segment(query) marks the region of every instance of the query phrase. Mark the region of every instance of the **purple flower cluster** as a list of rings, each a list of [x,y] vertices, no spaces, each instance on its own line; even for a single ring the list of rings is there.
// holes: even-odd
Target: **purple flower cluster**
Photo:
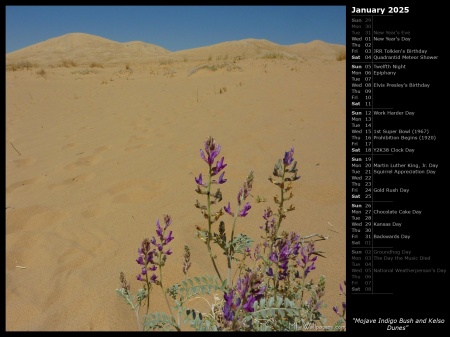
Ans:
[[[311,296],[307,301],[307,305],[313,314],[314,313],[319,313],[319,309],[323,306],[323,301],[322,299],[325,294],[325,279],[322,275],[319,280],[317,285],[312,293],[311,292]]]
[[[245,201],[250,194],[252,187],[254,177],[253,172],[254,171],[250,171],[244,183],[242,189],[241,187],[237,195],[238,208]],[[238,216],[240,217],[244,217],[248,215],[248,211],[252,208],[249,202],[247,202],[239,211]],[[235,213],[231,210],[230,202],[228,202],[228,206],[224,206],[225,213],[226,212],[229,214],[234,217]]]
[[[212,165],[215,159],[218,155],[220,153],[221,147],[220,145],[215,143],[215,138],[210,136],[204,143],[205,151],[202,150],[204,149],[200,149],[200,155],[203,160],[210,166]],[[205,154],[206,151],[207,157]]]
[[[244,217],[249,214],[248,213],[248,212],[251,208],[251,206],[249,202],[248,201],[240,211],[239,210],[238,216],[240,217]],[[230,202],[228,202],[228,206],[224,206],[224,208],[225,212],[226,212],[232,216],[234,216],[235,215],[233,211],[231,209]]]
[[[266,237],[272,239],[275,233],[275,219],[273,215],[273,212],[270,207],[269,207],[264,210],[264,212],[263,219],[266,220],[264,226],[260,226],[260,228],[264,230],[266,233]],[[268,247],[268,243],[266,242],[263,244],[267,247]]]
[[[289,261],[294,260],[298,255],[301,248],[300,242],[298,242],[300,237],[295,233],[291,232],[290,234],[278,240],[274,246],[274,249],[268,258],[278,266],[278,280],[283,280],[289,277]],[[274,276],[273,268],[269,267],[266,273],[270,277]]]
[[[294,147],[291,147],[291,149],[285,153],[283,161],[284,165],[286,166],[290,165],[293,161]]]
[[[149,283],[158,283],[156,274],[154,273],[159,265],[160,269],[165,263],[167,256],[173,254],[170,248],[164,251],[164,247],[171,241],[173,240],[172,231],[171,231],[165,236],[166,230],[171,223],[171,217],[168,215],[164,215],[164,228],[162,228],[158,218],[156,222],[156,228],[157,239],[154,235],[150,241],[148,238],[144,239],[138,251],[139,255],[135,262],[142,266],[141,273],[136,276],[137,280]],[[148,271],[154,272],[149,279],[148,275]],[[158,237],[159,241],[157,242]]]
[[[342,312],[340,312],[337,306],[335,306],[333,307],[333,311],[337,314],[342,318],[345,320],[346,304],[345,300],[341,305],[342,309]],[[346,292],[343,288],[341,284],[340,285],[340,294],[344,296],[346,296]],[[344,279],[344,286],[346,286],[346,282]]]
[[[277,182],[271,177],[268,179],[274,184],[281,187],[284,182],[289,181],[293,181],[297,180],[301,177],[297,175],[298,169],[296,168],[297,162],[293,159],[294,151],[294,147],[291,147],[290,151],[286,151],[283,160],[279,159],[277,163],[275,164],[273,172],[273,176],[282,178],[285,181]],[[286,177],[284,173],[290,173],[294,175],[290,177]]]
[[[200,155],[203,160],[208,164],[210,168],[210,172],[211,176],[215,176],[223,170],[228,164],[224,164],[224,157],[217,161],[215,167],[213,164],[216,158],[219,154],[221,150],[221,146],[215,142],[215,138],[210,136],[204,143],[204,150],[200,148]],[[195,177],[195,180],[198,186],[208,187],[207,183],[203,183],[202,175],[200,172],[199,178]],[[228,180],[223,178],[225,173],[226,172],[222,172],[222,173],[217,180],[213,180],[212,182],[218,184],[223,184]]]
[[[299,275],[299,277],[305,279],[310,272],[315,269],[316,269],[315,264],[316,258],[317,260],[317,255],[314,255],[315,252],[315,248],[314,243],[310,242],[306,245],[303,245],[300,250],[301,259],[297,259],[297,263],[303,270],[303,275]]]
[[[224,293],[224,297],[225,303],[223,307],[223,314],[226,321],[231,322],[235,319],[237,313],[240,308],[247,312],[254,312],[253,304],[262,298],[266,289],[266,286],[262,285],[263,277],[261,274],[254,272],[248,272],[243,278],[239,278],[234,289],[230,290],[228,293]]]

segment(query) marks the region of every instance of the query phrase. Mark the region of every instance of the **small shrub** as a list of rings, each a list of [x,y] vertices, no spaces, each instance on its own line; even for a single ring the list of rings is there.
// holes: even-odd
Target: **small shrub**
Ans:
[[[282,53],[274,52],[269,52],[271,53],[267,53],[262,56],[263,59],[284,59],[285,57]]]
[[[76,67],[77,65],[75,61],[73,60],[69,60],[65,59],[61,62],[60,66],[68,68],[72,67]]]
[[[99,63],[95,62],[92,62],[90,65],[91,68],[103,68],[103,65]]]
[[[42,67],[40,70],[35,73],[38,75],[38,76],[46,78],[47,73],[46,72]]]
[[[341,61],[346,60],[346,51],[344,50],[342,51],[341,51],[337,54],[336,59],[337,61]]]
[[[225,69],[228,71],[241,70],[241,67],[238,66],[233,63],[223,62],[225,63],[215,64],[207,64],[203,65],[190,69],[188,76],[189,76],[197,72],[197,71],[205,69],[205,70],[216,71],[220,69]]]
[[[161,65],[172,65],[174,62],[174,60],[170,59],[161,59],[159,63]]]
[[[94,69],[86,69],[88,68],[84,69],[78,70],[72,72],[72,74],[88,75],[89,74],[93,73],[97,73],[98,71]]]
[[[28,61],[20,61],[16,63],[7,64],[6,66],[6,70],[9,71],[27,70],[38,67],[39,66],[35,63],[32,63]]]

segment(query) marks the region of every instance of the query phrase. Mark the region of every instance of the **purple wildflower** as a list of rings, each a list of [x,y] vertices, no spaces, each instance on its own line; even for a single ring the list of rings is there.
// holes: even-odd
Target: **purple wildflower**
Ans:
[[[285,232],[283,232],[282,238],[277,240],[273,250],[268,259],[278,266],[278,274],[277,276],[280,281],[288,278],[291,270],[289,265],[289,261],[295,261],[299,253],[301,246],[299,241],[300,237],[296,233],[292,232],[288,234]],[[272,268],[270,268],[265,272],[270,277],[274,275]],[[300,273],[296,270],[292,270],[293,274],[296,278],[300,277]],[[308,272],[315,268],[314,264],[313,266],[309,266],[310,268]],[[299,259],[296,264],[300,266],[301,261]]]
[[[301,259],[297,260],[297,264],[303,269],[303,278],[307,278],[306,277],[312,270],[316,269],[315,264],[314,264],[317,259],[317,256],[312,257],[313,253],[314,255],[315,248],[313,243],[308,243],[308,245],[306,246],[301,247],[300,251],[301,257],[302,255]]]
[[[269,259],[273,262],[277,263],[278,261],[278,257],[276,253],[277,252],[272,252],[269,257]]]
[[[195,177],[195,180],[198,185],[203,185],[202,177],[202,173],[201,172],[198,178]]]
[[[290,151],[285,152],[284,159],[283,158],[283,163],[287,166],[291,164],[293,160],[294,148],[295,147],[291,147]]]
[[[232,321],[234,318],[234,312],[237,310],[240,303],[240,300],[235,303],[234,302],[234,294],[235,294],[234,290],[232,290],[228,293],[224,293],[224,297],[225,303],[222,310],[223,310],[224,318],[228,321]]]
[[[340,289],[342,295],[346,296],[346,293],[341,284],[339,285]],[[346,281],[344,281],[344,285],[346,286]]]
[[[172,232],[171,230],[165,239],[164,237],[164,245],[166,245],[175,238],[172,236]]]
[[[141,265],[145,265],[144,261],[143,256],[139,256],[137,260],[136,258],[137,263]]]
[[[336,306],[333,307],[333,311],[339,316],[343,319],[346,320],[345,316],[346,312],[346,303],[345,301],[341,303],[342,312],[340,312],[338,307]],[[340,290],[340,294],[346,296],[346,292],[342,286],[341,283],[339,286]],[[346,286],[346,282],[344,279],[344,286]]]
[[[139,255],[136,261],[141,267],[141,273],[137,276],[137,280],[141,281],[145,281],[145,279],[141,277],[147,275],[147,271],[149,268],[148,264],[153,264],[154,262],[153,261],[154,249],[151,249],[151,244],[150,246],[151,241],[147,238],[143,240],[143,241],[140,248],[138,248],[138,251]]]
[[[241,217],[245,217],[248,213],[249,209],[250,211],[251,206],[249,202],[247,202],[244,206],[244,208],[239,212],[239,216]]]
[[[223,178],[223,177],[225,173],[226,172],[222,172],[222,174],[220,175],[218,180],[214,182],[216,182],[218,184],[222,184],[226,182],[228,180]]]
[[[311,271],[317,268],[315,267],[314,263],[314,261],[312,264],[305,268],[304,273],[304,277],[306,277],[309,273]]]
[[[156,228],[157,228],[156,232],[158,236],[159,237],[161,238],[163,234],[163,230],[160,225],[159,220],[160,219],[157,219],[156,224]]]
[[[243,306],[242,308],[246,311],[249,312],[254,312],[254,310],[253,305],[255,301],[255,297],[251,296],[247,299],[247,301]]]
[[[153,249],[152,251],[148,252],[146,256],[146,263],[154,263],[153,259],[154,253]]]
[[[204,143],[205,150],[204,152],[201,148],[200,151],[200,155],[203,160],[210,166],[213,164],[215,159],[218,155],[220,153],[221,147],[218,143],[217,145],[214,137],[209,137]],[[206,155],[205,153],[206,150]]]
[[[224,157],[222,157],[220,161],[217,161],[216,165],[213,169],[212,175],[216,175],[217,174],[227,166],[228,165],[223,163],[224,159]]]
[[[147,274],[148,271],[156,271],[158,266],[161,267],[164,265],[166,259],[165,255],[172,255],[172,252],[170,248],[164,252],[163,249],[168,243],[174,239],[170,230],[166,236],[166,230],[172,221],[170,215],[164,215],[164,228],[161,227],[159,219],[156,220],[156,233],[159,241],[153,236],[151,240],[147,238],[142,242],[141,246],[138,250],[139,255],[135,262],[144,267],[141,268],[141,273],[137,276],[137,280],[156,283],[156,277],[155,273],[148,281]],[[158,257],[158,261],[154,261],[154,257]],[[141,277],[145,275],[145,278]],[[156,248],[151,248],[152,246]]]
[[[234,214],[231,210],[230,202],[228,202],[228,207],[226,206],[224,206],[225,213],[226,212],[232,216],[234,217]]]

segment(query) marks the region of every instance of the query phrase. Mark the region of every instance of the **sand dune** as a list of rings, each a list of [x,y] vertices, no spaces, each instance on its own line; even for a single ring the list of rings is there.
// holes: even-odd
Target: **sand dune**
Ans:
[[[160,56],[170,53],[169,51],[161,47],[154,45],[137,41],[122,43],[117,42],[97,36],[81,33],[73,33],[53,38],[13,52],[6,55],[6,63],[13,62],[27,61],[44,65],[55,65],[64,60],[73,60],[79,64],[88,64],[92,62],[103,62],[101,63],[131,61],[137,58]]]
[[[288,58],[303,60],[309,59],[334,60],[341,58],[345,53],[345,46],[326,43],[318,40],[307,43],[301,43],[288,46],[279,45],[264,39],[247,39],[235,41],[230,41],[192,49],[172,52],[155,45],[136,41],[124,43],[117,42],[93,35],[81,33],[72,33],[58,37],[6,54],[6,64],[28,61],[40,65],[55,66],[66,60],[72,60],[79,65],[88,65],[95,61],[103,64],[132,63],[139,63],[160,60],[200,60],[211,59],[258,58],[281,56]]]
[[[155,220],[169,213],[173,219],[172,230],[175,238],[170,244],[174,253],[168,259],[165,284],[170,285],[183,279],[181,265],[184,245],[191,247],[191,276],[214,272],[203,244],[194,237],[195,225],[205,225],[202,216],[194,206],[197,196],[194,178],[206,168],[198,153],[208,135],[215,136],[225,157],[227,182],[222,188],[224,202],[233,201],[249,170],[255,170],[255,180],[252,195],[265,197],[268,202],[256,203],[253,198],[249,216],[238,223],[238,231],[257,239],[264,208],[273,204],[272,197],[278,192],[267,179],[278,159],[293,145],[301,179],[295,183],[293,203],[297,209],[286,218],[284,228],[304,235],[320,233],[331,237],[317,245],[327,256],[319,260],[313,276],[325,275],[327,279],[326,314],[331,324],[336,318],[331,308],[343,301],[338,289],[345,277],[345,62],[340,53],[344,47],[331,45],[319,41],[289,46],[279,46],[268,41],[248,39],[172,53],[159,47],[138,42],[123,44],[84,34],[71,34],[7,54],[5,136],[6,197],[6,331],[40,330],[47,331],[123,331],[136,329],[134,314],[114,290],[120,286],[119,273],[124,270],[134,292],[141,284],[134,278],[139,272],[137,249],[144,238],[155,235]],[[153,302],[153,310],[165,310],[161,293],[157,289]],[[73,66],[58,66],[62,58],[70,58],[75,61]],[[15,63],[26,60],[39,66],[11,67]],[[107,58],[110,52],[117,52],[118,58]],[[225,267],[225,261],[219,261],[220,268]],[[88,64],[94,60],[98,63],[95,67]]]

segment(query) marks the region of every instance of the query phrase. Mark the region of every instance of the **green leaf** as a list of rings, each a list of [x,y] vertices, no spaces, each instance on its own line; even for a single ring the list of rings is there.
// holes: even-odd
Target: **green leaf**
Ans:
[[[261,310],[261,315],[265,320],[267,318],[267,314],[265,310],[264,310],[262,312]]]
[[[167,330],[179,330],[179,326],[176,323],[173,317],[168,315],[164,313],[157,312],[144,316],[144,329],[148,331],[149,330],[154,330],[158,329]]]
[[[277,307],[281,307],[281,305],[283,302],[283,298],[281,297],[277,297],[277,301],[276,305]]]
[[[246,248],[250,248],[252,243],[255,241],[243,233],[238,235],[227,245],[233,247],[234,252],[237,253],[244,254],[246,249]]]

